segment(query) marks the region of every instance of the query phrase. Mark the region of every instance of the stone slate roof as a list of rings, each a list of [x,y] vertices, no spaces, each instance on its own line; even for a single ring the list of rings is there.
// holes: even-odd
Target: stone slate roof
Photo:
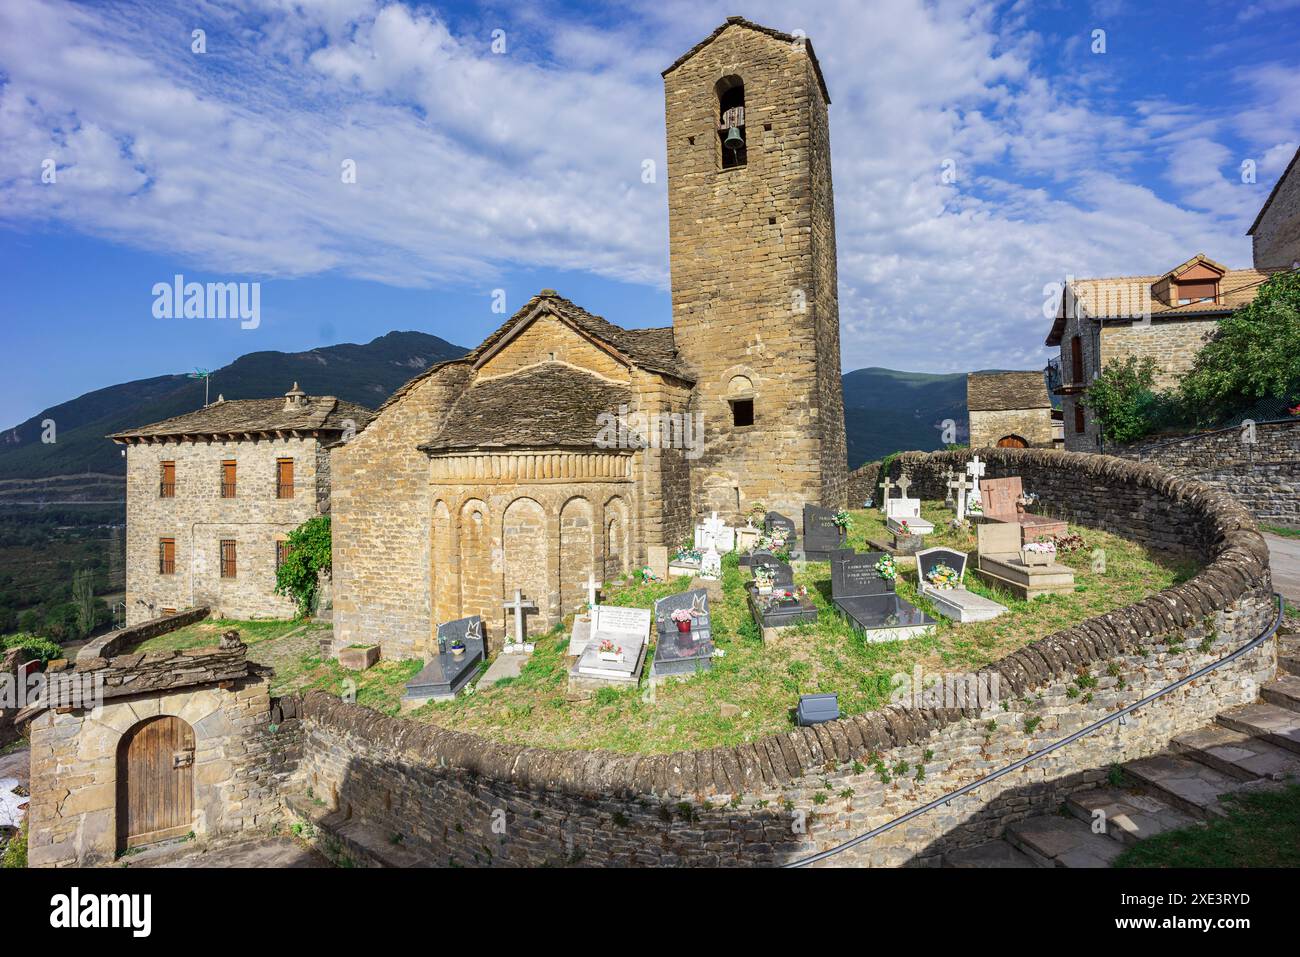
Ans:
[[[1225,269],[1220,281],[1220,302],[1196,302],[1181,306],[1164,302],[1152,293],[1152,287],[1200,261],[1212,266],[1218,265],[1201,254],[1169,272],[1158,275],[1144,275],[1074,280],[1071,285],[1084,316],[1093,319],[1132,319],[1123,309],[1110,308],[1117,305],[1148,302],[1153,319],[1203,318],[1210,315],[1226,314],[1251,302],[1262,283],[1278,270]],[[1045,343],[1048,347],[1060,344],[1067,318],[1064,292],[1061,305]]]
[[[996,373],[969,373],[967,379],[967,403],[969,412],[1015,410],[1051,408],[1051,402],[1047,392],[1044,376],[1041,371],[1015,371]]]
[[[798,37],[754,22],[740,16],[729,16],[725,22],[717,28],[707,37],[695,45],[664,70],[661,75],[666,76],[709,44],[731,26],[741,26],[765,34],[785,43],[791,44],[800,41],[808,54],[825,101],[829,105],[831,101],[821,68],[812,46],[811,40],[805,37]]]
[[[617,415],[620,405],[631,405],[631,392],[626,388],[563,363],[549,362],[508,375],[478,381],[455,402],[438,434],[419,448],[429,453],[461,449],[540,447],[553,448],[592,448],[601,426],[597,416],[604,412]]]
[[[267,399],[219,400],[199,410],[151,424],[117,432],[107,437],[120,441],[134,438],[172,436],[217,435],[287,431],[343,431],[346,420],[351,420],[359,432],[375,414],[365,407],[330,396],[308,396],[304,409],[285,410],[285,397]]]
[[[614,348],[632,362],[643,368],[684,378],[688,377],[677,356],[672,327],[644,329],[625,329],[585,310],[550,289],[544,289],[530,300],[510,319],[463,359],[478,361],[532,315],[539,306],[543,306],[588,335]]]

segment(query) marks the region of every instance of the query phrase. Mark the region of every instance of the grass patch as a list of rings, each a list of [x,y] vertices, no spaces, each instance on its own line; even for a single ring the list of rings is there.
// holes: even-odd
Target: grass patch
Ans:
[[[1293,538],[1300,539],[1300,528],[1295,528],[1272,525],[1261,525],[1260,528],[1264,531],[1282,537]]]
[[[223,632],[233,629],[239,631],[241,638],[250,648],[260,643],[281,638],[296,629],[309,627],[309,623],[297,620],[253,620],[205,619],[172,632],[149,639],[137,646],[133,651],[152,652],[181,650],[218,645]]]
[[[1113,867],[1136,868],[1209,868],[1300,867],[1300,785],[1292,784],[1280,790],[1238,792],[1224,796],[1223,802],[1228,811],[1228,817],[1151,837],[1124,851],[1113,863]]]

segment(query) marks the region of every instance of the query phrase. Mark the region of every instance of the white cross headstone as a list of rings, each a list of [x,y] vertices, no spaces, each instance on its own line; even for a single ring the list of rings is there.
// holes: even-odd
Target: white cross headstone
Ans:
[[[514,601],[503,602],[503,607],[507,610],[513,610],[515,615],[515,640],[513,644],[507,643],[503,650],[507,652],[532,652],[532,647],[525,640],[525,613],[529,610],[534,611],[538,610],[534,602],[524,600],[521,591],[516,588]]]
[[[589,607],[595,608],[599,595],[599,583],[595,579],[593,574],[590,571],[588,577],[586,584],[587,598]]]
[[[967,501],[966,494],[973,486],[965,475],[960,475],[951,480],[948,484],[955,498],[956,517],[960,521],[964,521]]]
[[[717,580],[721,575],[721,556],[717,550],[714,541],[710,539],[707,549],[701,557],[700,570],[700,577],[707,580]]]
[[[980,460],[979,455],[975,455],[968,464],[965,472],[972,477],[974,483],[972,494],[976,496],[980,495],[979,479],[984,476],[986,469],[986,463]]]
[[[903,498],[908,497],[908,492],[913,483],[907,474],[903,474],[898,481],[897,485]]]
[[[882,496],[880,508],[882,513],[886,511],[886,503],[890,496],[891,489],[898,487],[894,484],[886,474],[883,481],[879,483],[878,487],[882,489]]]
[[[711,518],[707,520],[703,523],[704,528],[715,544],[721,540],[723,532],[727,524],[718,518],[718,513],[715,511],[711,513]]]

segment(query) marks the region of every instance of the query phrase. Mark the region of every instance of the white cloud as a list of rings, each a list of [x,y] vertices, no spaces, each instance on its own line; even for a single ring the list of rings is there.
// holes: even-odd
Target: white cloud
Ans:
[[[502,17],[508,52],[491,52],[491,24],[444,19],[435,9],[369,0],[247,0],[185,12],[145,4],[116,13],[50,0],[12,0],[0,7],[0,215],[15,224],[49,223],[188,258],[213,271],[291,278],[333,271],[403,285],[486,286],[514,267],[579,270],[663,289],[668,270],[661,70],[731,12],[715,4],[671,0],[657,7],[602,11],[602,22],[577,23],[548,7],[524,7]],[[812,36],[830,88],[845,364],[941,370],[1038,365],[1043,359],[1042,285],[1065,276],[1157,271],[1200,250],[1231,264],[1245,264],[1250,249],[1242,234],[1263,195],[1234,181],[1239,161],[1229,133],[1253,145],[1264,175],[1284,165],[1300,124],[1294,74],[1264,63],[1238,77],[1254,105],[1229,120],[1161,97],[1121,111],[1108,108],[1109,60],[1027,30],[1019,12],[976,0],[898,0],[885,8],[838,0],[796,10],[778,0],[753,0],[748,17]],[[40,161],[53,155],[60,166],[57,186],[40,184]],[[190,29],[208,30],[208,54],[190,53]],[[1153,165],[1164,172],[1153,188],[1133,170]],[[1080,68],[1053,72],[1043,64],[1067,55]],[[356,161],[357,184],[339,181],[343,161]],[[957,184],[940,181],[943,161],[956,162]],[[656,182],[640,180],[645,160],[657,164]]]

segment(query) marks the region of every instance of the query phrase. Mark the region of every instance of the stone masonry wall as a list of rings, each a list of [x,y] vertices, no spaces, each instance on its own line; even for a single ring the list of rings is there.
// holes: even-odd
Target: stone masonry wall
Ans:
[[[67,674],[103,676],[107,688],[102,708],[45,709],[31,720],[30,866],[90,866],[112,863],[118,850],[118,743],[136,724],[160,715],[175,716],[192,727],[195,742],[193,831],[198,841],[218,840],[246,830],[262,830],[282,818],[281,790],[297,762],[299,737],[294,700],[289,703],[289,714],[269,697],[270,671],[247,665],[242,644],[233,650],[211,648],[150,655],[128,655]]]
[[[1273,268],[1288,268],[1300,259],[1300,163],[1293,159],[1267,210],[1252,233],[1253,264],[1256,269]]]
[[[1047,408],[1038,409],[983,411],[973,411],[969,412],[970,448],[994,446],[1005,436],[1018,436],[1026,441],[1032,447],[1051,447],[1053,439],[1052,430],[1051,410]]]
[[[131,445],[127,451],[126,606],[129,627],[162,615],[167,608],[175,610],[207,605],[219,617],[247,619],[293,616],[295,609],[292,599],[274,593],[276,577],[276,543],[318,512],[317,443],[314,438],[219,442],[190,441]],[[276,459],[293,458],[295,493],[292,498],[276,498]],[[236,576],[221,577],[220,541],[236,541]],[[175,497],[160,498],[161,462],[176,462]],[[222,461],[236,461],[236,497],[221,498]],[[159,542],[166,537],[175,541],[174,570],[169,574],[160,573]]]
[[[788,515],[801,516],[804,502],[841,502],[846,465],[839,359],[839,324],[834,259],[834,227],[826,104],[805,47],[734,23],[665,76],[670,248],[674,332],[678,350],[698,379],[692,410],[704,414],[705,454],[691,462],[691,512],[697,516],[716,510],[729,521],[741,520],[754,499]],[[718,81],[733,74],[744,81],[748,161],[744,167],[721,169]],[[754,425],[734,426],[728,397],[753,395]]]
[[[1300,418],[1288,421],[1256,424],[1253,429],[1236,427],[1174,439],[1153,439],[1112,450],[1111,454],[1158,465],[1173,474],[1202,482],[1223,490],[1242,504],[1260,521],[1300,527]]]
[[[661,755],[542,750],[387,717],[314,691],[303,703],[303,742],[296,789],[308,789],[344,817],[372,824],[378,833],[401,834],[403,846],[432,864],[771,865],[833,846],[1030,753],[1228,653],[1263,631],[1274,616],[1266,546],[1247,512],[1217,491],[1146,466],[1100,456],[1044,451],[991,450],[989,474],[1023,474],[1050,513],[1199,557],[1205,565],[1190,581],[1034,642],[980,672],[1000,690],[995,703],[914,701],[729,748]],[[842,865],[932,864],[943,850],[996,838],[1008,823],[1050,808],[1082,783],[1101,779],[1108,765],[1159,751],[1172,736],[1210,722],[1221,709],[1252,700],[1275,669],[1275,645],[1267,641],[1249,655],[1152,704],[1121,725],[1089,737],[836,859]],[[900,456],[919,482],[937,482],[944,467],[964,465],[969,452]],[[1077,679],[1087,672],[1097,683],[1081,695]]]

